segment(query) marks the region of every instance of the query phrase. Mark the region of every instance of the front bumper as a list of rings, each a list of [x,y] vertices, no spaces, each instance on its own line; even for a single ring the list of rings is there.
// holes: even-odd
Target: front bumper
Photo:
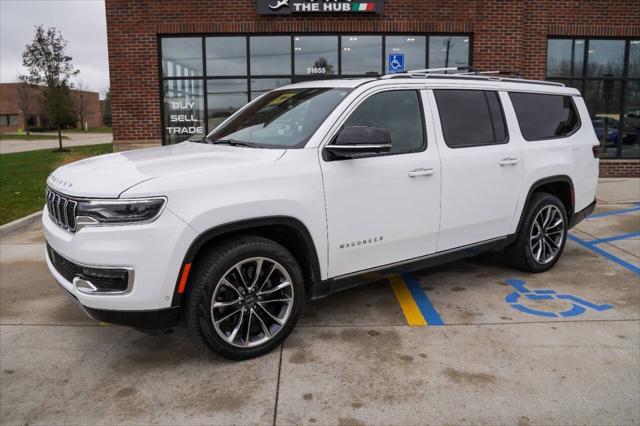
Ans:
[[[118,314],[107,314],[103,311],[114,311],[132,313],[140,317],[140,312],[164,310],[172,307],[172,300],[179,272],[187,249],[196,236],[196,232],[168,209],[153,223],[133,225],[94,227],[85,227],[74,233],[62,229],[50,219],[47,210],[43,212],[43,226],[47,244],[57,253],[72,262],[81,265],[89,265],[99,268],[126,268],[132,271],[133,281],[127,291],[118,293],[94,294],[79,291],[73,283],[73,278],[60,274],[53,265],[46,249],[46,261],[50,271],[58,283],[86,309],[96,311],[90,315],[97,319],[106,320],[106,315],[116,318],[105,322],[123,323]]]
[[[76,297],[61,285],[66,294],[90,317],[97,321],[113,324],[127,326],[142,330],[162,330],[177,326],[180,322],[180,307],[178,306],[156,310],[136,311],[127,311],[107,310],[90,308],[81,304]]]

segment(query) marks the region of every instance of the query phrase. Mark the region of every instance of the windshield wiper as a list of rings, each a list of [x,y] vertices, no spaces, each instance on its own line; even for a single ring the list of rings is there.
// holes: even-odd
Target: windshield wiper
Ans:
[[[223,144],[227,145],[236,146],[251,147],[255,149],[256,145],[248,142],[240,141],[232,139],[217,139],[219,140],[212,141],[209,143],[216,144]]]

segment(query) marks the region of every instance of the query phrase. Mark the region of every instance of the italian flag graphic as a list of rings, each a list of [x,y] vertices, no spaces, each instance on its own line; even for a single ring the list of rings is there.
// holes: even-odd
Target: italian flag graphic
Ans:
[[[366,2],[368,3],[352,3],[352,11],[363,12],[368,12],[375,11],[375,3],[371,2]]]

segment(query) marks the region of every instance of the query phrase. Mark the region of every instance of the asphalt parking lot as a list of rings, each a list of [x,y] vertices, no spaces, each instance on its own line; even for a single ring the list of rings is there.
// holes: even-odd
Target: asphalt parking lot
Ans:
[[[217,357],[192,341],[184,328],[155,338],[127,328],[100,324],[86,317],[55,284],[43,261],[43,238],[38,225],[3,237],[0,249],[0,421],[4,424],[327,424],[350,425],[373,424],[616,424],[640,424],[640,207],[636,180],[615,200],[605,199],[593,215],[572,231],[564,255],[552,271],[534,276],[506,267],[501,254],[493,253],[350,290],[309,304],[296,330],[280,349],[259,359],[235,363]]]

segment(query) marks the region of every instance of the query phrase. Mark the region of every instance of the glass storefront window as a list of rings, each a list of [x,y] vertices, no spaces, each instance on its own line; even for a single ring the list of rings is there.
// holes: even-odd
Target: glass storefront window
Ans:
[[[454,67],[461,66],[469,66],[469,44],[470,40],[468,36],[433,36],[429,38],[429,55],[428,68]]]
[[[337,36],[294,36],[294,51],[295,75],[315,75],[319,76],[334,75],[338,74],[338,40]]]
[[[255,76],[262,75],[287,75],[291,74],[291,38],[288,36],[282,36],[264,37],[250,37],[250,59],[251,75]]]
[[[583,72],[584,53],[585,41],[572,39],[549,39],[547,50],[547,75],[550,76],[562,77],[581,76]]]
[[[640,77],[640,40],[630,40],[629,53],[629,64],[628,77]]]
[[[624,62],[625,40],[589,40],[587,64],[587,76],[623,76]]]
[[[291,79],[287,78],[261,78],[259,79],[251,79],[251,91],[250,96],[251,100],[252,100],[263,94],[276,88],[291,84]]]
[[[617,151],[618,141],[620,137],[620,103],[622,88],[622,82],[611,80],[592,80],[586,81],[583,96],[591,117],[592,123],[597,136],[601,144],[601,148],[600,153],[601,157],[613,157],[617,156]]]
[[[247,64],[246,37],[206,37],[206,70],[207,76],[242,76],[247,75]]]
[[[387,36],[385,39],[385,73],[388,68],[388,59],[390,54],[400,53],[404,54],[405,66],[405,70],[422,69],[426,67],[426,37],[423,36],[407,35],[401,36]]]
[[[219,124],[247,103],[248,99],[247,86],[247,81],[244,79],[216,79],[207,81],[207,105],[208,109],[207,118],[209,131],[213,130]]]
[[[163,85],[164,93],[164,111],[165,139],[167,143],[175,143],[183,141],[191,137],[204,136],[205,131],[204,122],[204,103],[203,84],[201,79],[196,79],[190,80],[183,79],[179,80],[166,80]]]
[[[625,93],[625,109],[622,140],[622,157],[627,157],[640,158],[640,80],[628,81],[627,89]]]
[[[178,38],[170,38],[162,39],[161,43],[162,55],[162,69],[164,77],[191,77],[203,75],[202,40],[200,37],[180,37]]]
[[[640,94],[638,93],[640,84],[640,40],[626,39],[549,39],[547,57],[547,78],[580,90],[587,106],[595,132],[601,144],[601,158],[613,157],[640,158],[640,143],[638,139],[640,116]],[[628,56],[625,64],[625,55],[628,50]]]
[[[318,35],[235,35],[217,36],[212,34],[203,36],[163,37],[159,40],[162,72],[163,124],[164,143],[175,143],[209,132],[227,117],[251,100],[271,90],[296,82],[328,78],[375,76],[385,74],[389,54],[400,53],[405,54],[405,70],[420,69],[430,66],[469,65],[469,36],[436,36],[414,34]]]
[[[382,36],[377,36],[350,35],[341,37],[341,46],[342,69],[341,71],[343,75],[381,75],[382,59],[380,56],[382,53]]]

